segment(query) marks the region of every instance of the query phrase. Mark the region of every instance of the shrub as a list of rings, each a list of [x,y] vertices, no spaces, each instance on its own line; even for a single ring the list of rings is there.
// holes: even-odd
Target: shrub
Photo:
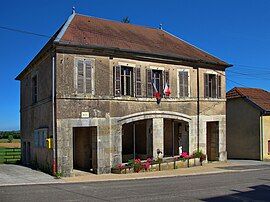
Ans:
[[[203,154],[202,150],[198,150],[193,153],[194,158],[200,158],[200,162],[204,162],[202,161],[206,160],[206,156],[207,155]]]
[[[62,173],[58,171],[55,173],[55,178],[57,179],[61,179],[62,175]]]
[[[133,166],[134,170],[134,172],[139,173],[137,172],[141,172],[139,171],[143,168],[142,163],[140,159],[135,159],[134,162]]]
[[[13,135],[9,135],[8,138],[8,143],[12,143],[13,139]]]
[[[143,162],[143,167],[145,171],[148,171],[149,170],[152,163],[152,159],[150,158],[148,158],[144,164]]]

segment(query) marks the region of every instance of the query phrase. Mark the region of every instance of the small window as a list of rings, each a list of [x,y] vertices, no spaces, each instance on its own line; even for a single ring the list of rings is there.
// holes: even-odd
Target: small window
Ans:
[[[221,98],[221,77],[220,75],[212,74],[205,74],[204,77],[204,81],[205,85],[204,87],[205,97],[208,98]]]
[[[178,95],[180,98],[189,97],[189,72],[186,70],[180,70],[178,75],[179,85],[178,91]]]
[[[34,131],[34,144],[36,148],[44,148],[46,147],[46,143],[47,133],[48,129],[46,128],[42,128],[44,129],[38,129]]]
[[[81,59],[77,59],[75,63],[76,69],[76,81],[75,83],[76,91],[78,94],[87,93],[94,93],[93,78],[93,69],[94,61],[92,60]]]
[[[37,75],[36,75],[32,77],[32,86],[31,84],[32,88],[32,101],[33,105],[35,103],[37,103],[38,97],[38,84]]]

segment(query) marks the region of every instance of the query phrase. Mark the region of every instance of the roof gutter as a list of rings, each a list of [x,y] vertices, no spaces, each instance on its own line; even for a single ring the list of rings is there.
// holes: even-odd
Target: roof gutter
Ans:
[[[155,54],[142,51],[133,51],[125,49],[121,49],[113,47],[107,47],[91,45],[73,44],[68,43],[70,42],[55,41],[54,44],[57,45],[61,45],[67,47],[73,47],[85,49],[91,49],[101,51],[106,51],[110,53],[108,54],[123,53],[132,54],[136,54],[147,59],[151,59],[156,58],[165,60],[189,62],[190,63],[202,64],[207,65],[216,66],[220,67],[225,68],[233,66],[234,65],[228,64],[224,64],[208,61],[186,57],[182,57],[177,55],[166,54],[162,54],[156,53]]]

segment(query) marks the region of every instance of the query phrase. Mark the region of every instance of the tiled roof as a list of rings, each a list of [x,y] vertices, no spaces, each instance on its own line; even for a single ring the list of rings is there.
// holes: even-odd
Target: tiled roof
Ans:
[[[240,98],[240,97],[245,98],[249,100],[259,107],[263,110],[266,111],[270,111],[270,93],[267,91],[262,89],[254,88],[242,88],[236,87],[227,92],[227,99]]]
[[[197,48],[163,30],[124,23],[86,16],[78,14],[75,14],[67,26],[58,43],[62,43],[74,45],[79,45],[108,48],[113,48],[118,50],[161,55],[175,57],[179,57],[187,59],[196,60],[203,62],[208,62],[227,67],[229,64]]]

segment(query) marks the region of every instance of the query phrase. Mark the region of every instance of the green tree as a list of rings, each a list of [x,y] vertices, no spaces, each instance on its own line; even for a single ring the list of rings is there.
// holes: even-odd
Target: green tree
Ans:
[[[8,138],[8,143],[11,143],[13,140],[13,135],[9,135]]]
[[[130,23],[130,20],[128,16],[127,16],[123,18],[122,21],[124,23]]]

